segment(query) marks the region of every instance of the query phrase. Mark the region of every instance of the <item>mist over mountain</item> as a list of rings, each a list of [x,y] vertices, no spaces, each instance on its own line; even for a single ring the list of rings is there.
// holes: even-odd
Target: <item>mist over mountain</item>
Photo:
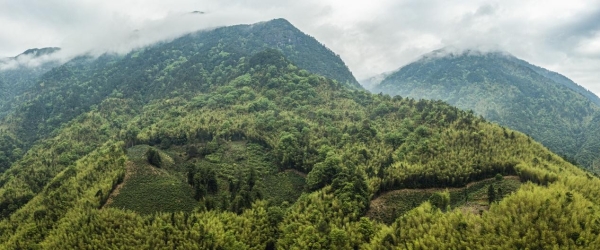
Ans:
[[[360,80],[359,79],[359,83],[366,89],[369,90],[374,88],[380,84],[386,77],[393,73],[394,72],[386,72],[371,77]]]
[[[344,63],[337,55],[314,39],[298,30],[287,21],[282,19],[275,20],[249,25],[238,25],[193,33],[168,42],[159,43],[146,48],[134,51],[126,55],[112,54],[105,54],[97,59],[86,55],[80,56],[36,79],[39,83],[17,98],[16,103],[28,103],[16,111],[15,117],[24,117],[15,125],[18,137],[25,141],[31,142],[58,127],[61,123],[70,119],[89,109],[90,106],[97,104],[116,89],[127,95],[131,95],[140,90],[145,99],[185,92],[186,87],[196,74],[189,66],[201,61],[209,60],[202,64],[206,74],[213,74],[243,58],[268,48],[279,49],[293,62],[306,70],[329,77],[354,88],[362,88]],[[153,79],[164,73],[164,66],[171,70],[181,70],[167,85],[157,86],[160,91],[146,87],[153,84]],[[86,88],[93,88],[95,91],[85,91],[81,94],[74,94],[74,89],[81,88],[80,82],[88,82]],[[139,55],[149,54],[154,55],[148,58],[140,58]],[[47,119],[61,113],[61,119]],[[121,68],[132,68],[131,72],[123,72]],[[102,72],[108,76],[100,78],[95,77]],[[70,92],[66,95],[57,95],[56,92]],[[77,74],[82,71],[94,73]],[[169,52],[178,50],[180,54]],[[216,51],[215,46],[220,54],[215,55]],[[26,87],[30,85],[20,85]]]
[[[338,55],[282,18],[248,25],[235,25],[200,31],[133,49],[127,53],[82,54],[39,74],[16,74],[32,77],[24,83],[9,82],[23,87],[12,100],[5,116],[0,119],[0,249],[404,249],[439,249],[496,248],[501,249],[600,248],[600,178],[569,162],[522,132],[486,121],[472,111],[465,111],[441,101],[369,93],[362,88]],[[569,131],[599,122],[594,103],[562,82],[543,85],[552,92],[540,91],[535,83],[548,79],[504,54],[472,53],[463,56],[428,56],[410,70],[393,72],[377,86],[387,86],[394,77],[409,75],[415,85],[421,79],[441,79],[457,86],[466,74],[471,84],[487,86],[477,94],[486,94],[496,89],[509,90],[502,98],[536,107],[568,99],[571,103],[564,106],[564,121],[590,113],[587,121],[573,124]],[[583,141],[580,153],[599,149],[594,140]],[[26,56],[47,56],[44,49],[27,51]],[[509,107],[505,109],[524,120],[534,112],[517,113]],[[565,140],[580,141],[581,130]],[[433,92],[441,94],[452,87],[441,86]],[[537,97],[521,100],[521,92]],[[495,113],[485,105],[479,112]],[[546,129],[546,124],[528,124]],[[588,133],[600,133],[597,126]],[[452,71],[454,65],[466,68]],[[490,81],[504,83],[498,87]]]
[[[412,98],[421,99],[443,100],[462,109],[469,110],[501,125],[527,133],[555,152],[568,157],[589,168],[599,168],[594,163],[600,156],[598,149],[582,148],[584,144],[597,145],[598,137],[590,132],[600,125],[592,120],[600,112],[599,98],[592,93],[560,74],[532,65],[505,52],[495,51],[484,52],[471,50],[457,51],[441,49],[425,55],[420,59],[401,68],[385,78],[380,84],[371,89],[376,93],[380,92]]]
[[[39,48],[29,49],[15,57],[0,59],[0,118],[4,117],[9,110],[14,106],[15,97],[21,95],[27,90],[35,85],[38,78],[53,68],[59,66],[60,62],[51,58],[52,54],[60,50],[60,48],[52,47],[37,49]]]

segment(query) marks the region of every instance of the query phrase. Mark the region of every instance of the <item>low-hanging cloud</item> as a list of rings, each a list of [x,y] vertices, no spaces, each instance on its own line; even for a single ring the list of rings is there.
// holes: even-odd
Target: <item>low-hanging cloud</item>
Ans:
[[[546,1],[499,0],[491,1],[477,0],[459,1],[427,0],[374,0],[366,2],[352,2],[341,0],[315,0],[299,1],[277,0],[240,1],[194,0],[99,1],[53,0],[44,1],[23,0],[0,2],[0,23],[6,24],[0,32],[0,55],[13,56],[29,48],[55,46],[64,48],[54,56],[63,60],[82,53],[99,54],[107,52],[122,53],[160,41],[168,40],[189,32],[227,25],[258,22],[280,17],[286,18],[300,29],[315,37],[341,56],[358,79],[394,70],[421,57],[425,53],[445,47],[461,49],[503,50],[530,62],[564,74],[600,95],[600,0]]]

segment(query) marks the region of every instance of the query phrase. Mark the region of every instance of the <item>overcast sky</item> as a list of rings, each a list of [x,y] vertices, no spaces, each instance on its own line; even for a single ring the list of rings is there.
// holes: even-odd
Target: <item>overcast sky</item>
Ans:
[[[565,75],[600,96],[600,0],[541,1],[519,0],[480,1],[476,0],[453,1],[443,0],[379,0],[359,1],[337,0],[268,0],[248,1],[218,0],[130,0],[0,0],[0,57],[14,56],[29,48],[55,46],[63,48],[61,52],[64,56],[90,51],[97,53],[108,51],[123,52],[161,40],[169,39],[194,30],[241,23],[251,23],[283,17],[303,31],[316,38],[341,56],[358,79],[393,70],[413,61],[423,54],[447,46],[462,48],[500,48],[522,59]],[[206,14],[188,14],[193,11],[202,11]]]

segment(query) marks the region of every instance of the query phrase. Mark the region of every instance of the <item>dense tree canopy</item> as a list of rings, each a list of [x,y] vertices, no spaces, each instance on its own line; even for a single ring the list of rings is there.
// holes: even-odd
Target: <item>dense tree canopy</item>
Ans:
[[[491,123],[442,102],[370,94],[300,68],[279,51],[271,50],[235,57],[225,47],[217,44],[194,56],[186,57],[176,48],[182,44],[203,47],[187,39],[142,49],[125,56],[104,56],[91,63],[76,60],[49,73],[58,87],[23,104],[21,111],[0,123],[8,130],[7,145],[18,145],[11,135],[23,133],[14,127],[28,120],[41,127],[28,133],[44,132],[27,138],[25,149],[0,177],[0,249],[99,249],[113,248],[136,249],[291,249],[484,248],[594,248],[599,244],[600,179],[562,159],[526,135]],[[375,198],[400,189],[426,194],[425,199],[408,212],[390,214],[393,224],[367,217]],[[61,96],[78,97],[84,108],[78,106],[54,107]],[[37,107],[48,108],[45,119],[29,120],[26,109]],[[467,211],[460,201],[472,199],[482,209],[474,213]],[[505,178],[526,184],[507,190]],[[495,196],[489,207],[487,190],[492,181]]]

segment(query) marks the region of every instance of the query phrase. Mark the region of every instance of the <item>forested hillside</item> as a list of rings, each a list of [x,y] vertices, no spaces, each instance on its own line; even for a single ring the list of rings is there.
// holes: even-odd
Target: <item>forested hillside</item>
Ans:
[[[230,41],[215,35],[220,42],[195,54],[188,54],[198,37],[209,33],[200,33],[119,56],[106,55],[97,59],[79,58],[44,75],[41,80],[47,87],[1,124],[10,133],[29,135],[24,150],[0,177],[0,249],[355,249],[542,248],[571,248],[596,249],[600,247],[600,179],[564,160],[525,134],[490,123],[470,112],[462,111],[443,102],[370,94],[341,82],[310,72],[296,64],[280,50],[268,49],[246,54],[234,54],[221,45]],[[385,197],[399,189],[428,194],[424,199],[415,199],[382,220],[368,215],[374,199]],[[30,131],[16,129],[32,121],[37,125]],[[473,212],[466,206],[474,203],[481,209]]]
[[[43,56],[52,54],[60,49],[58,48],[43,48],[39,49],[30,49],[22,53],[15,57],[0,59],[0,118],[1,120],[12,107],[16,106],[14,98],[22,94],[34,85],[39,77],[54,67],[59,66],[59,62],[51,60],[36,63],[36,65],[29,65],[30,61],[38,59]]]
[[[190,34],[170,42],[161,43],[124,55],[106,54],[98,58],[87,56],[81,56],[34,79],[37,84],[22,84],[18,82],[10,82],[11,86],[30,87],[14,100],[12,111],[5,120],[4,125],[0,127],[8,137],[18,138],[25,147],[20,148],[24,151],[37,140],[45,137],[65,123],[79,115],[90,110],[92,106],[100,104],[107,97],[118,97],[131,98],[140,102],[172,96],[187,96],[197,90],[206,90],[211,82],[221,83],[230,80],[232,76],[228,72],[240,59],[269,48],[278,49],[292,61],[308,71],[329,77],[344,85],[354,88],[361,88],[341,59],[313,38],[301,32],[284,19],[276,19],[271,21],[256,24],[225,27]],[[0,156],[0,166],[12,164],[13,158],[5,157],[3,162]],[[8,148],[15,143],[0,141],[0,148]]]
[[[44,48],[40,49],[30,49],[15,57],[0,59],[0,120],[3,120],[9,112],[19,106],[20,100],[24,98],[22,95],[29,89],[34,87],[37,83],[37,79],[53,68],[59,66],[59,62],[51,60],[42,62],[38,65],[30,67],[27,63],[31,60],[35,60],[42,56],[51,54],[60,49],[56,48]],[[9,130],[6,121],[0,124],[0,173],[9,168],[11,164],[21,156],[25,148],[22,140]]]
[[[377,93],[381,92],[411,98],[422,99],[442,100],[465,110],[472,110],[489,120],[530,135],[553,151],[589,169],[598,169],[594,162],[600,159],[600,148],[593,148],[585,145],[598,145],[600,138],[592,132],[600,125],[594,118],[600,114],[600,99],[592,93],[561,75],[530,64],[503,52],[488,52],[466,51],[459,53],[453,53],[443,50],[439,50],[426,55],[421,59],[403,67],[387,77],[377,86],[371,89]]]

